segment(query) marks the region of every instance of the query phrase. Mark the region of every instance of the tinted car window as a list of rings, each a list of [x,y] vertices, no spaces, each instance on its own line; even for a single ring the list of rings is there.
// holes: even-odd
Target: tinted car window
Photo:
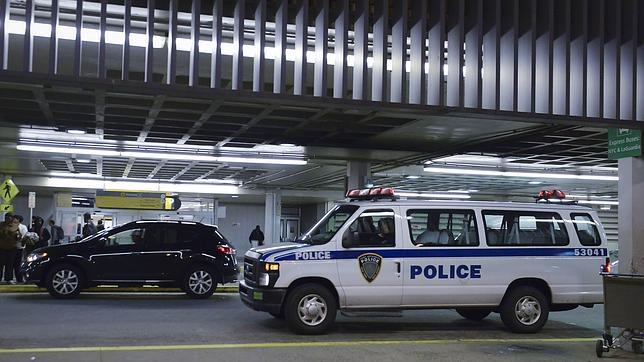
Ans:
[[[130,229],[118,232],[107,237],[107,242],[106,240],[105,246],[112,246],[135,245],[142,245],[146,236],[146,228],[136,228],[134,229]]]

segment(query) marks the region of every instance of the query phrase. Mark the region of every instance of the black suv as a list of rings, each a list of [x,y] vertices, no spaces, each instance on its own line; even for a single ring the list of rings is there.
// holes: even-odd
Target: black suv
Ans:
[[[76,243],[53,246],[38,249],[28,255],[21,267],[27,281],[47,288],[51,295],[58,298],[71,298],[77,296],[82,289],[102,284],[125,286],[156,285],[161,286],[179,287],[189,296],[195,298],[207,298],[213,294],[218,283],[236,282],[238,275],[238,268],[234,249],[216,227],[193,222],[136,221],[103,231]]]

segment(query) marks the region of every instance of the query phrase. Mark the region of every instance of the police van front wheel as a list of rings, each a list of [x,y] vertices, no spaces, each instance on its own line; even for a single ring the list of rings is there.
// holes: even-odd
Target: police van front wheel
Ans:
[[[317,284],[304,284],[297,287],[290,292],[287,297],[284,312],[289,328],[294,332],[300,334],[323,334],[332,326],[335,320],[337,309],[335,298],[331,292],[326,288]]]
[[[543,292],[536,288],[529,286],[520,286],[510,290],[503,300],[501,307],[501,318],[504,324],[512,331],[518,333],[535,333],[541,330],[547,321],[549,312],[549,304]]]

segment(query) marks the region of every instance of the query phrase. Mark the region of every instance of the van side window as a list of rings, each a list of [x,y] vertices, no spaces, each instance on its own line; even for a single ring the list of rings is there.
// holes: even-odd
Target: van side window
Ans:
[[[597,225],[589,214],[571,214],[571,218],[578,237],[581,244],[585,246],[597,246],[601,245],[601,238],[598,230]]]
[[[560,246],[569,244],[569,239],[564,222],[560,215],[556,213],[524,211],[483,211],[483,215],[485,226],[485,232],[487,244],[491,246],[549,246],[553,245]]]
[[[473,210],[449,210],[427,209],[413,209],[407,211],[407,217],[411,239],[412,243],[417,246],[429,247],[434,246],[478,246],[479,242],[475,214]]]
[[[395,247],[395,215],[393,210],[389,209],[365,210],[349,227],[345,232],[343,236],[342,243],[345,248],[362,247]]]

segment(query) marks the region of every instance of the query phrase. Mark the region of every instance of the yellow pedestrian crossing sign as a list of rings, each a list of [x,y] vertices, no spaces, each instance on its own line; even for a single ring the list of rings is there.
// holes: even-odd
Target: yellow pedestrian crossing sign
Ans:
[[[14,210],[14,209],[13,205],[5,204],[1,204],[0,207],[0,212],[13,212]]]
[[[12,179],[8,178],[4,180],[4,181],[0,186],[0,195],[4,201],[8,203],[19,193],[19,189],[18,188],[12,180]]]

